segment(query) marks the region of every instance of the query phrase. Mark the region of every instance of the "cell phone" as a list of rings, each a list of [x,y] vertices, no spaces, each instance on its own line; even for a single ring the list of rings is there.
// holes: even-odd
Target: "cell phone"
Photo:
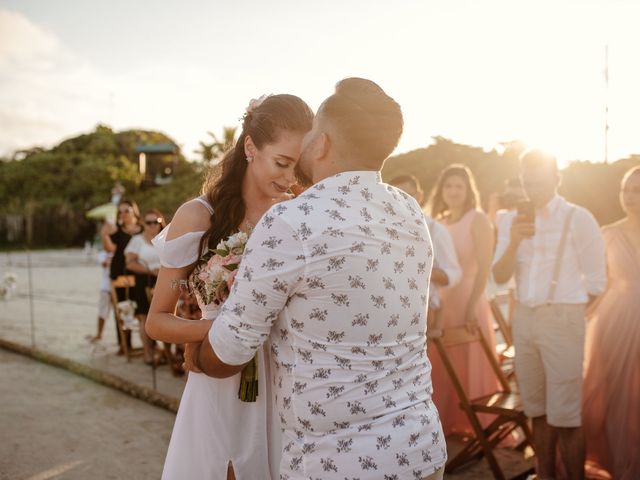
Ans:
[[[518,202],[517,207],[517,212],[518,216],[523,218],[523,223],[531,223],[531,224],[535,223],[535,208],[533,203],[529,200],[526,200]]]

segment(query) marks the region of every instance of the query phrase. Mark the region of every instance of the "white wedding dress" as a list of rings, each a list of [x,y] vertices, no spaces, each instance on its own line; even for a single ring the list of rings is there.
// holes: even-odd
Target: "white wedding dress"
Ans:
[[[181,400],[168,449],[162,476],[162,480],[227,480],[227,464],[232,463],[236,480],[267,480],[279,478],[280,440],[280,429],[272,413],[271,386],[267,379],[269,356],[265,347],[258,351],[259,393],[256,402],[243,402],[238,397],[240,374],[224,379],[215,379],[202,374],[190,372]],[[198,245],[203,232],[191,232],[171,240],[166,240],[170,224],[152,241],[158,250],[163,267],[180,268],[194,263],[198,256]],[[220,306],[199,304],[204,319],[216,319]],[[202,203],[211,211],[210,206],[203,197],[194,200]]]

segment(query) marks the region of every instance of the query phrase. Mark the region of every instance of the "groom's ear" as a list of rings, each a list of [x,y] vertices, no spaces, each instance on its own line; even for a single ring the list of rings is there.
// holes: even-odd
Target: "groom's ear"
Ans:
[[[318,159],[323,159],[327,157],[331,149],[331,139],[326,132],[322,132],[319,136],[317,144],[317,150],[316,154]]]

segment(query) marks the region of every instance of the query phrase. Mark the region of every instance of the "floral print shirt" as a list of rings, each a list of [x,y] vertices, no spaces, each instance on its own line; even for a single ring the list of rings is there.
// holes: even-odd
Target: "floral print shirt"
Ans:
[[[446,448],[438,414],[432,401],[431,366],[426,354],[426,320],[429,280],[432,264],[432,247],[425,219],[417,202],[397,188],[382,183],[379,171],[344,172],[320,181],[296,199],[275,205],[265,214],[251,236],[232,291],[208,336],[217,356],[226,364],[239,365],[248,362],[265,340],[270,339],[276,410],[283,430],[283,446],[280,479],[421,479],[431,474],[446,462]]]

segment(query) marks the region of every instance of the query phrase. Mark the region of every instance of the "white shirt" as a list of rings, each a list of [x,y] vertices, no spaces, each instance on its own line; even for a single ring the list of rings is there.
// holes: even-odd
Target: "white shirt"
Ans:
[[[520,303],[532,307],[548,303],[581,304],[588,302],[588,295],[598,295],[604,292],[606,285],[606,274],[604,244],[598,224],[587,209],[570,204],[557,194],[544,209],[536,209],[535,234],[533,238],[522,241],[517,252],[517,263],[515,271],[516,287],[515,291],[516,297]],[[571,222],[562,259],[556,291],[553,298],[548,298],[559,244],[566,217],[572,207],[576,209]],[[508,246],[510,239],[510,229],[517,212],[510,212],[505,214],[499,225],[498,239],[494,260],[494,264],[502,257]]]
[[[462,275],[462,271],[460,267],[452,238],[446,227],[430,218],[425,215],[425,217],[433,244],[434,256],[433,263],[433,267],[444,271],[448,278],[447,288],[456,285],[461,279]],[[440,308],[440,286],[431,282],[429,293],[429,302],[431,307],[436,308]]]
[[[144,238],[143,234],[138,234],[133,236],[127,245],[124,251],[125,255],[128,253],[133,253],[137,255],[138,261],[151,270],[159,269],[161,265],[159,253],[152,243],[147,242]]]
[[[270,208],[252,234],[230,296],[210,331],[210,341],[217,356],[227,364],[238,365],[249,361],[258,347],[270,336],[276,409],[283,429],[283,453],[280,469],[281,479],[342,479],[423,478],[445,464],[446,446],[436,408],[432,402],[431,367],[426,354],[426,319],[429,277],[432,265],[432,248],[425,220],[416,200],[396,188],[382,183],[379,172],[359,171],[339,174],[319,182],[299,197]]]
[[[103,266],[103,264],[112,258],[113,254],[103,250],[99,251],[97,256],[98,262],[101,266],[102,272],[101,284],[100,291],[105,292],[111,292],[111,283],[109,263],[107,266]]]

